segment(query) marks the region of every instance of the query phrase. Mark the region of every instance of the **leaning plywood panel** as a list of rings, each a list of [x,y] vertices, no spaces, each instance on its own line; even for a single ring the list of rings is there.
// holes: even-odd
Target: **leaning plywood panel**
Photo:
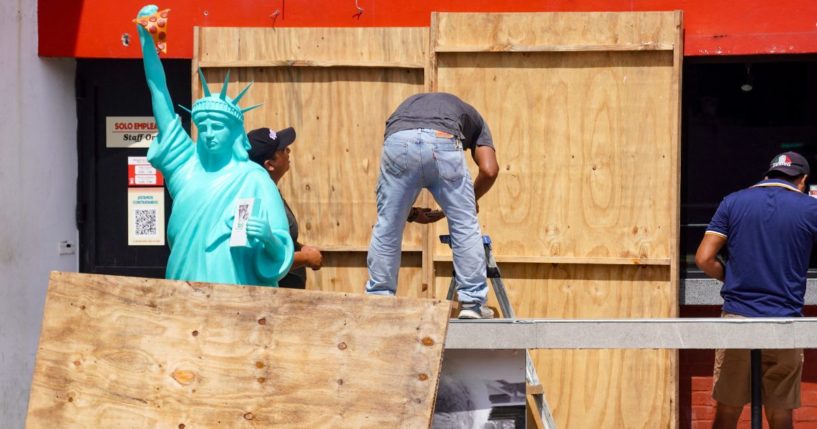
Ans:
[[[429,300],[369,297],[354,295],[82,274],[52,273],[29,404],[27,428],[310,427],[428,427],[431,417],[449,308],[448,303]]]

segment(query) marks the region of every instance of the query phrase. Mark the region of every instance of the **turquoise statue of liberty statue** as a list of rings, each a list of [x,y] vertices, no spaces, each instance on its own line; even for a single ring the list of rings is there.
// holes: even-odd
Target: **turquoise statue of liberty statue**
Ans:
[[[173,106],[162,65],[149,32],[137,24],[148,87],[151,94],[153,111],[160,135],[151,143],[148,153],[148,161],[165,176],[169,193],[173,199],[172,211],[167,230],[170,253],[165,276],[169,279],[248,285],[277,286],[277,281],[287,273],[292,263],[294,250],[283,203],[278,191],[263,168],[248,159],[247,150],[250,146],[244,130],[243,113],[257,106],[243,109],[237,105],[250,85],[232,99],[227,96],[229,73],[219,94],[211,94],[203,75],[199,69],[205,96],[195,102],[189,111],[198,130],[198,142],[194,143],[182,126]],[[249,200],[253,206],[248,220],[234,219],[239,201],[245,203]],[[241,222],[246,243],[231,242],[235,222]],[[159,9],[151,4],[140,9],[139,17],[152,15]]]

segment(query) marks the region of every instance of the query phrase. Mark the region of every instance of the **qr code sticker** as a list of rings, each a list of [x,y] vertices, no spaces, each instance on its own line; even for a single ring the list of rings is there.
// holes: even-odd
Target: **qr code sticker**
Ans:
[[[135,236],[153,236],[157,235],[157,209],[135,209]]]

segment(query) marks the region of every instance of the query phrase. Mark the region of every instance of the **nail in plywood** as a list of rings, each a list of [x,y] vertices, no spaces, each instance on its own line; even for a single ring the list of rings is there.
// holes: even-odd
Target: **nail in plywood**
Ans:
[[[400,298],[369,297],[356,295],[81,274],[52,273],[30,398],[27,428],[292,427],[428,427],[431,416],[450,307],[446,302]]]

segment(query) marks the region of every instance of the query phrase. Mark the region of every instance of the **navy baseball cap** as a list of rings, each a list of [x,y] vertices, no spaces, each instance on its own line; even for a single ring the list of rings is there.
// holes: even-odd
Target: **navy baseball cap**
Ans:
[[[808,161],[801,155],[795,152],[788,151],[780,154],[774,157],[770,163],[770,167],[765,174],[767,175],[773,171],[780,172],[789,176],[795,177],[805,174],[809,174],[810,170]]]
[[[249,158],[258,164],[262,164],[276,152],[284,149],[295,141],[296,135],[294,128],[290,127],[277,131],[267,128],[260,128],[250,131],[247,135],[251,147],[248,152]]]

